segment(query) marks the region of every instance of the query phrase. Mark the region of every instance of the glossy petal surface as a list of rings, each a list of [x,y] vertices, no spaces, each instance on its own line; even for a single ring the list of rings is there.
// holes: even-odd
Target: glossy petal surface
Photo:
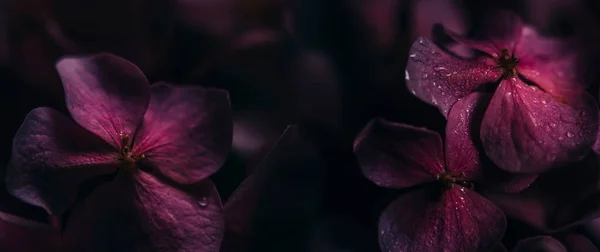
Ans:
[[[99,174],[107,174],[116,171],[117,152],[108,144],[98,137],[82,128],[70,119],[51,108],[37,108],[30,112],[14,138],[12,158],[8,168],[6,181],[9,192],[27,203],[44,208],[51,214],[60,214],[73,204],[78,192],[79,185],[86,179]]]
[[[530,187],[518,194],[489,193],[484,195],[509,216],[526,223],[535,228],[545,232],[557,232],[587,221],[591,220],[600,216],[600,191],[598,187],[599,173],[595,157],[587,157],[586,161],[552,170],[540,176]]]
[[[56,66],[63,83],[67,107],[75,121],[83,127],[99,136],[106,141],[116,147],[120,147],[121,141],[119,136],[120,132],[133,135],[141,122],[149,103],[149,84],[144,74],[136,66],[124,59],[110,54],[97,54],[92,56],[70,57],[61,59]]]
[[[493,68],[496,64],[490,57],[481,57],[474,59],[462,59],[447,53],[425,38],[418,38],[411,48],[405,73],[405,77],[408,89],[415,95],[422,100],[439,108],[443,115],[447,116],[451,107],[456,101],[472,92],[480,86],[484,84],[496,82],[502,76],[502,70],[499,68]]]
[[[587,86],[585,82],[580,78],[582,75],[580,71],[583,67],[577,53],[573,48],[569,48],[567,43],[542,37],[530,26],[526,26],[521,30],[521,38],[515,49],[515,56],[519,59],[519,63],[517,67],[519,73],[552,95],[561,97],[565,94],[580,92],[584,90]]]
[[[540,236],[524,239],[519,241],[516,246],[513,250],[513,252],[529,252],[533,251],[546,252],[568,252],[561,242],[549,236]]]
[[[398,251],[415,252],[438,251],[444,249],[451,251],[465,252],[470,251],[489,251],[498,245],[506,229],[506,222],[503,212],[489,201],[476,193],[456,185],[454,188],[444,192],[438,200],[435,195],[439,195],[439,191],[434,188],[423,188],[408,192],[394,201],[385,209],[380,218],[379,225],[379,242],[383,251]]]
[[[598,110],[591,97],[587,94],[562,100],[558,100],[533,86],[529,86],[516,78],[502,81],[495,93],[483,119],[481,130],[481,138],[487,155],[501,168],[510,172],[525,173],[535,173],[544,171],[562,164],[580,160],[587,154],[595,140],[598,124]]]
[[[446,127],[445,153],[447,169],[455,174],[463,173],[469,178],[474,177],[481,167],[481,158],[475,142],[478,138],[477,130],[480,127],[475,123],[481,119],[487,103],[490,99],[490,95],[481,93],[473,93],[459,100],[453,107],[448,117],[448,121]]]
[[[390,122],[380,118],[371,121],[356,138],[354,144],[354,151],[364,175],[376,184],[383,187],[404,188],[435,180],[435,175],[445,172],[442,143],[440,136],[436,132],[403,124]]]
[[[143,172],[139,172],[134,175],[122,170],[115,180],[99,187],[74,209],[64,232],[64,236],[70,249],[74,251],[181,251],[218,252],[223,234],[224,226],[220,199],[213,183],[207,180],[191,186],[187,190],[177,189],[165,184],[154,177]]]
[[[456,174],[463,172],[470,178],[476,181],[477,186],[483,187],[486,189],[501,192],[520,192],[526,188],[537,179],[538,174],[519,174],[509,173],[498,168],[489,162],[482,166],[483,156],[477,151],[481,149],[481,143],[479,137],[481,122],[490,100],[491,100],[492,94],[475,92],[459,100],[453,107],[448,118],[446,129],[446,161],[448,169],[452,171]]]
[[[182,184],[195,183],[211,175],[222,166],[231,148],[233,129],[231,110],[228,93],[224,90],[208,89],[196,87],[175,87],[161,83],[152,86],[151,100],[142,125],[134,141],[133,153],[144,154],[146,164],[158,169],[162,174]]]

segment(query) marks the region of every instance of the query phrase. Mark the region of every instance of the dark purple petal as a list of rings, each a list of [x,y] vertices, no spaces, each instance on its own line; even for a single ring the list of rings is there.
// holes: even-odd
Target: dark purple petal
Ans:
[[[121,143],[120,132],[133,135],[141,122],[149,103],[149,84],[144,74],[136,66],[124,59],[110,54],[96,54],[96,55],[77,57],[69,57],[59,60],[56,67],[62,80],[65,92],[66,104],[74,120],[80,125],[99,136],[106,141],[116,147],[120,147]]]
[[[445,154],[446,160],[446,165],[447,169],[455,174],[464,173],[468,178],[472,178],[477,175],[481,168],[481,156],[474,142],[478,140],[476,132],[478,128],[476,122],[481,119],[486,106],[490,99],[491,95],[477,92],[469,95],[457,101],[448,115],[448,121],[446,127]]]
[[[459,32],[461,33],[466,32],[467,26],[466,28],[465,14],[456,2],[447,0],[423,0],[421,1],[415,1],[412,12],[413,22],[411,35],[414,37],[432,37],[432,29],[435,24],[441,24],[453,31]],[[394,3],[399,1],[390,1]]]
[[[568,250],[564,247],[562,243],[552,237],[548,236],[540,236],[524,239],[519,241],[516,246],[513,250],[513,252],[529,252],[533,251],[546,252],[568,252]]]
[[[475,180],[479,186],[480,185],[486,189],[501,192],[520,192],[526,188],[537,179],[538,174],[517,174],[509,173],[498,168],[489,163],[482,167],[482,157],[478,150],[479,140],[480,124],[492,96],[491,94],[475,92],[459,100],[453,107],[448,118],[446,129],[446,161],[448,169],[452,171],[456,174],[463,172],[469,177]]]
[[[525,26],[522,30],[522,34],[521,39],[515,49],[515,55],[519,60],[517,68],[520,74],[540,87],[547,92],[555,96],[562,96],[566,94],[583,91],[587,86],[586,82],[582,79],[581,69],[584,69],[579,65],[582,63],[578,57],[578,53],[571,48],[563,41],[550,39],[542,37],[531,27]]]
[[[435,197],[440,193],[434,188],[423,188],[408,192],[394,201],[385,209],[380,218],[379,225],[379,242],[383,251],[428,252],[445,249],[449,251],[489,251],[498,245],[504,234],[506,227],[506,220],[503,212],[486,199],[474,192],[457,185],[453,188],[443,193],[440,198]]]
[[[379,186],[395,188],[404,188],[435,180],[435,175],[445,173],[443,150],[441,137],[436,132],[403,124],[390,122],[379,118],[369,122],[356,138],[354,144],[354,152],[365,176]]]
[[[67,246],[74,251],[157,251],[197,251],[201,252],[218,251],[220,246],[224,230],[221,201],[213,183],[207,180],[184,189],[177,189],[166,184],[146,173],[135,169],[135,175],[122,169],[116,179],[95,189],[88,197],[74,208],[63,234]]]
[[[487,193],[486,197],[505,212],[509,216],[521,221],[539,230],[546,232],[557,232],[587,221],[591,220],[600,216],[600,189],[597,185],[600,177],[596,157],[591,154],[585,161],[552,170],[542,175],[528,188],[517,194],[493,193]]]
[[[590,240],[586,237],[582,235],[576,234],[570,234],[565,237],[562,238],[563,243],[567,248],[569,252],[597,252],[599,251]]]
[[[42,251],[53,252],[63,251],[60,249],[61,243],[61,237],[60,230],[51,227],[47,225],[40,224],[36,227],[25,227],[10,223],[0,219],[0,251],[37,252]]]
[[[517,78],[501,81],[484,116],[481,128],[481,138],[487,155],[501,168],[510,172],[523,173],[538,173],[557,166],[580,160],[588,153],[595,140],[598,127],[598,110],[597,106],[589,94],[584,93],[579,96],[558,100],[549,94],[542,91],[534,86],[529,86]]]
[[[209,176],[218,170],[224,162],[231,148],[233,126],[228,91],[213,89],[206,89],[198,87],[175,87],[164,83],[160,83],[152,86],[150,104],[144,118],[143,123],[134,140],[133,152],[139,155],[144,154],[146,164],[156,168],[164,175],[182,184],[195,183]]]
[[[96,175],[110,173],[115,171],[118,154],[111,146],[98,137],[82,128],[70,119],[51,108],[37,108],[29,113],[15,137],[13,143],[12,158],[7,170],[7,188],[11,194],[30,204],[44,208],[49,214],[61,214],[74,203],[79,187],[84,180]]]
[[[507,49],[511,52],[513,51],[518,41],[520,40],[523,24],[520,18],[515,13],[503,11],[498,11],[488,17],[484,25],[485,29],[485,34],[483,39],[474,39],[468,38],[449,30],[445,31],[455,40],[459,43],[463,44],[472,48],[483,52],[495,58],[497,58],[503,49]]]
[[[495,82],[499,79],[503,71],[499,68],[493,68],[496,64],[490,57],[481,57],[474,59],[467,60],[458,58],[445,52],[430,41],[424,38],[418,38],[411,48],[405,73],[405,77],[408,89],[415,95],[422,100],[439,108],[443,115],[447,116],[450,109],[458,99],[467,95],[483,84]]]

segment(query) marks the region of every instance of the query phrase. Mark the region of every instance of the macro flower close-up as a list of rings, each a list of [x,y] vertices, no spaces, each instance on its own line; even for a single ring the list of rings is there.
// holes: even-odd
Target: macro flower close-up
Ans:
[[[0,0],[0,113],[3,117],[0,139],[0,233],[0,252],[489,252],[598,252],[600,247],[600,71],[600,2],[584,0],[293,0],[85,0]]]

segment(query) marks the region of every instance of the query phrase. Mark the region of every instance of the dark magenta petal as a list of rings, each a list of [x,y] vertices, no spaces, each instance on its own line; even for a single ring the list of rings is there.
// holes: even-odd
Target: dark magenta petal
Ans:
[[[523,24],[519,16],[511,12],[503,11],[498,11],[486,18],[484,25],[485,29],[485,36],[481,39],[471,39],[448,30],[446,32],[457,42],[483,52],[495,58],[499,57],[502,50],[507,49],[512,52],[520,38]]]
[[[599,251],[590,240],[586,237],[582,235],[576,234],[569,234],[567,235],[561,239],[563,243],[567,248],[569,252],[597,252]]]
[[[599,181],[599,171],[595,155],[590,155],[585,161],[552,170],[542,175],[528,188],[517,194],[495,193],[487,193],[486,197],[505,212],[509,216],[525,223],[539,230],[546,232],[557,232],[591,220],[600,216],[600,190],[597,186]]]
[[[383,212],[379,221],[379,242],[383,251],[425,252],[446,250],[451,251],[489,251],[498,245],[504,234],[506,227],[506,220],[502,211],[489,201],[476,193],[460,186],[456,186],[442,194],[440,199],[436,197],[440,194],[439,188],[427,187],[408,192],[391,203]]]
[[[549,236],[536,236],[538,237],[533,237],[525,239],[519,241],[516,246],[513,250],[513,252],[529,252],[533,251],[546,252],[569,252],[563,245],[561,242]]]
[[[560,165],[575,161],[581,160],[588,152],[595,140],[598,126],[598,109],[592,97],[586,93],[566,99],[557,99],[533,86],[529,86],[517,78],[501,81],[484,116],[481,128],[481,138],[487,155],[501,168],[510,172],[523,173],[538,173]]]
[[[54,252],[63,251],[60,249],[61,243],[61,237],[60,230],[51,227],[40,223],[37,227],[26,227],[10,223],[0,219],[0,251],[36,252],[41,251]]]
[[[466,25],[465,14],[456,2],[447,0],[424,0],[420,1],[414,1],[412,9],[412,32],[413,38],[422,36],[425,37],[432,37],[432,32],[434,25],[441,24],[453,31],[460,32],[466,32]],[[394,3],[399,1],[390,1]]]
[[[116,170],[117,153],[111,146],[95,135],[87,131],[59,112],[50,108],[37,108],[29,113],[14,138],[12,156],[6,175],[7,188],[11,194],[30,204],[41,207],[51,214],[61,214],[74,203],[80,185],[87,179],[95,175],[112,173]]]
[[[481,171],[481,156],[474,142],[478,140],[477,130],[478,128],[476,123],[481,119],[486,106],[492,95],[475,92],[457,101],[450,112],[446,128],[445,154],[446,160],[446,167],[455,174],[464,173],[467,177],[472,178]]]
[[[181,251],[218,252],[224,231],[221,202],[213,183],[208,180],[181,189],[177,189],[166,184],[151,175],[137,170],[132,175],[129,171],[121,170],[115,180],[100,186],[74,208],[63,233],[66,244],[73,251],[87,251],[90,247],[97,251],[121,251],[125,249],[129,251]]]
[[[515,55],[519,60],[517,68],[519,73],[549,93],[558,97],[576,92],[582,92],[587,86],[580,71],[582,68],[579,54],[574,49],[569,47],[568,41],[555,40],[542,37],[532,27],[526,26],[522,30],[522,34],[521,39],[515,49]]]
[[[379,118],[369,122],[356,138],[354,144],[354,152],[365,176],[379,186],[395,188],[405,188],[434,180],[435,176],[445,171],[442,141],[438,133],[425,129],[398,123],[389,122],[383,119]]]
[[[175,87],[165,83],[159,83],[152,86],[150,104],[146,113],[143,123],[134,140],[133,152],[139,155],[143,153],[148,164],[156,168],[163,174],[179,183],[187,184],[197,182],[209,176],[218,170],[224,162],[231,148],[233,125],[228,92],[223,90],[211,89],[196,87]]]
[[[405,77],[408,89],[415,95],[422,100],[439,108],[443,115],[447,116],[450,109],[458,99],[465,96],[470,93],[482,84],[496,82],[502,74],[501,68],[493,68],[496,64],[490,57],[481,57],[474,59],[467,60],[458,58],[445,52],[428,39],[422,38],[418,38],[411,48],[405,73]]]
[[[121,143],[120,132],[133,135],[141,122],[149,103],[149,84],[144,74],[136,66],[124,59],[110,54],[96,54],[96,55],[77,57],[67,57],[58,61],[56,67],[62,80],[65,92],[66,104],[74,120],[83,127],[99,136],[106,141],[116,147],[120,147]]]

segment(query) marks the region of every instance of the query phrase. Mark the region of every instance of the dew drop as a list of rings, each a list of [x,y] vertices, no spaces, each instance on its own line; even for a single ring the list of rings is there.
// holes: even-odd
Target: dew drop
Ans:
[[[551,127],[554,128],[558,127],[557,126],[555,123],[551,123]]]
[[[441,95],[445,95],[445,92],[441,92]]]
[[[416,56],[416,54],[410,54],[409,57],[411,58],[415,58]]]
[[[206,197],[202,197],[198,202],[198,205],[203,208],[207,207],[208,205],[208,201]]]
[[[574,137],[574,134],[571,132],[567,132],[567,137],[572,138]]]
[[[405,80],[408,80],[406,81],[410,80],[410,75],[408,71],[406,69],[405,71]]]
[[[446,70],[446,68],[444,67],[435,67],[434,70],[438,71],[442,70]]]
[[[558,140],[563,141],[565,138],[561,136],[561,137],[558,138]]]
[[[413,95],[416,95],[416,91],[413,89],[410,90]]]
[[[544,141],[543,140],[539,140],[538,143],[539,144],[544,144]]]

